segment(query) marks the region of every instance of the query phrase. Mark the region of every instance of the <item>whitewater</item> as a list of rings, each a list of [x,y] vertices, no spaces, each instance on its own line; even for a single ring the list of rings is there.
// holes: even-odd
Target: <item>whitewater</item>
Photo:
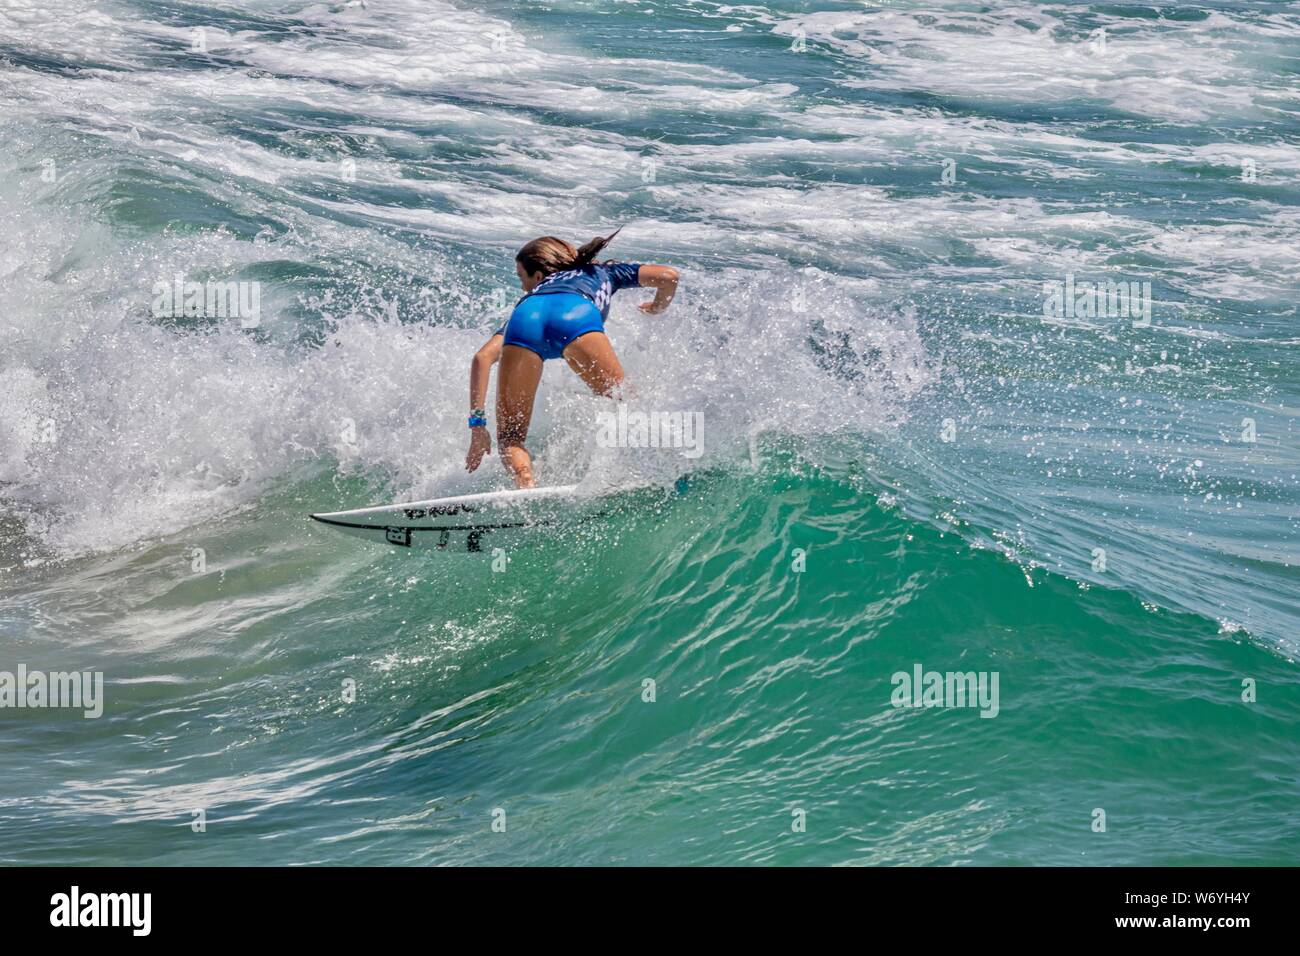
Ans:
[[[0,671],[103,673],[102,717],[71,708],[0,708],[0,860],[11,863],[340,864],[1242,864],[1299,862],[1300,360],[1300,13],[1290,4],[560,2],[4,0],[0,29]],[[593,436],[610,409],[559,362],[547,363],[530,438],[542,485],[577,484],[607,502],[603,518],[509,554],[419,555],[345,539],[307,514],[507,488],[498,459],[465,473],[468,362],[519,296],[513,253],[538,234],[583,241],[622,226],[610,255],[677,267],[682,290],[666,314],[642,315],[636,291],[616,296],[607,329],[643,407],[700,416],[700,448],[606,448]],[[997,707],[898,706],[894,675],[978,673]],[[252,319],[159,308],[159,292],[191,282],[257,289]]]

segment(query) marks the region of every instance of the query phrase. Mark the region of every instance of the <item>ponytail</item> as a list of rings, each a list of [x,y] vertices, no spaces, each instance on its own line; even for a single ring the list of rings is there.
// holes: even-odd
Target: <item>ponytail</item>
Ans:
[[[593,261],[596,255],[600,253],[615,237],[621,230],[621,226],[612,233],[605,237],[596,237],[576,250],[576,254],[572,263],[568,268],[574,269],[583,267]]]
[[[591,263],[622,229],[620,227],[608,236],[594,238],[577,249],[571,243],[551,236],[547,236],[532,240],[519,250],[515,258],[529,275],[540,272],[544,275],[574,269],[579,269]]]

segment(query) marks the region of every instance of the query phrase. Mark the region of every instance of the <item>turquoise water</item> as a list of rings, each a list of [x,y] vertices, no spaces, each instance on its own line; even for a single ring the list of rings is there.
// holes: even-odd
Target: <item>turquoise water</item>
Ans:
[[[350,4],[9,0],[0,11],[0,397],[0,670],[103,671],[105,712],[0,708],[0,858],[6,862],[222,864],[1294,864],[1300,862],[1298,283],[1300,268],[1300,15],[1288,4],[476,4],[407,0]],[[606,514],[499,554],[419,555],[351,540],[306,521],[307,512],[505,487],[495,456],[474,476],[462,472],[467,361],[515,298],[512,251],[541,232],[583,240],[622,223],[612,254],[678,266],[684,288],[666,315],[642,316],[631,293],[616,299],[608,330],[645,407],[704,414],[704,455],[593,446],[599,402],[558,362],[545,373],[531,440],[543,484],[580,483]],[[154,314],[155,285],[175,278],[259,283],[259,322]],[[895,676],[915,669],[997,676],[997,708],[894,707]],[[1043,313],[1051,282],[1150,283],[1150,318]]]

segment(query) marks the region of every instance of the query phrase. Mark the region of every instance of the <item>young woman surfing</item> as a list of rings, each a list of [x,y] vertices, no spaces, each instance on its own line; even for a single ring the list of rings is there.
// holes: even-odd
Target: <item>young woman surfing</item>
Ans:
[[[491,366],[499,361],[496,410],[498,454],[519,489],[535,486],[530,455],[524,445],[545,360],[563,357],[569,366],[597,395],[616,396],[625,375],[603,327],[614,292],[637,286],[654,288],[655,299],[638,307],[647,314],[663,313],[674,297],[679,277],[674,268],[658,265],[593,261],[618,232],[605,237],[598,237],[578,248],[563,240],[548,236],[529,241],[515,256],[516,271],[525,295],[516,305],[508,321],[475,355],[470,369],[471,442],[465,463],[471,473],[491,449],[484,406]]]

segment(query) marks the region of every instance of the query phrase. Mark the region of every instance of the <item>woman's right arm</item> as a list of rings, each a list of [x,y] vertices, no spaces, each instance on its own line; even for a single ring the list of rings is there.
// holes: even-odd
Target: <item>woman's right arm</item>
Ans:
[[[471,364],[469,389],[471,414],[476,410],[485,409],[486,395],[492,366],[500,359],[504,338],[501,332],[497,332],[476,353]],[[491,452],[491,438],[485,425],[471,427],[471,444],[466,460],[467,471],[473,472],[478,468],[484,455]]]
[[[638,306],[646,314],[658,314],[666,310],[674,297],[679,279],[678,270],[668,266],[644,264],[639,267],[637,278],[640,286],[655,289],[656,295],[652,301]]]

